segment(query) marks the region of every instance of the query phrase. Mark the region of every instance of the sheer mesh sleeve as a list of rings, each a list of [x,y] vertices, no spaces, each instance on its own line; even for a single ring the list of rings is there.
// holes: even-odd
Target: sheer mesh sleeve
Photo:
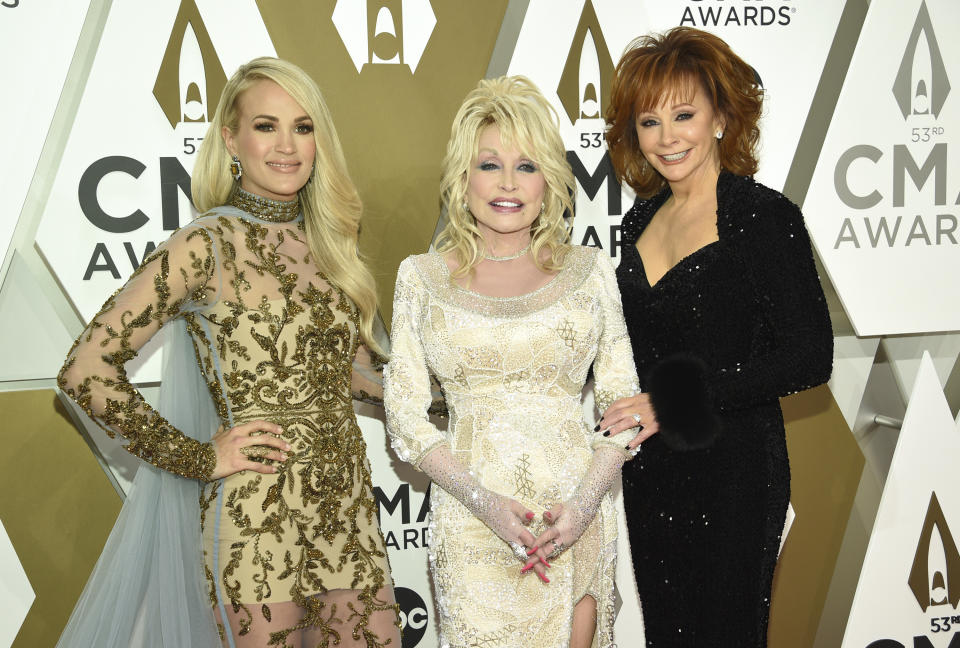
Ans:
[[[394,296],[391,336],[391,357],[384,373],[384,401],[386,412],[387,428],[393,448],[402,459],[418,467],[421,461],[430,451],[447,442],[445,434],[429,421],[428,412],[435,407],[435,393],[431,388],[431,379],[418,328],[423,320],[422,311],[423,287],[412,259],[408,258],[399,267]]]
[[[215,467],[216,459],[212,444],[200,442],[185,435],[149,406],[128,379],[124,364],[137,355],[137,351],[167,322],[194,306],[207,303],[216,291],[217,266],[213,240],[209,232],[194,225],[177,231],[134,272],[123,287],[110,297],[73,345],[58,376],[58,386],[111,436],[118,433],[130,441],[124,448],[139,458],[160,468],[188,478],[207,479]]]
[[[636,395],[640,390],[629,335],[625,324],[620,295],[613,268],[609,260],[602,252],[598,252],[595,271],[599,274],[598,288],[601,311],[601,330],[593,370],[595,383],[594,390],[597,408],[602,412],[618,399]],[[631,456],[624,447],[636,434],[636,428],[630,428],[612,437],[593,435],[591,442],[595,450],[605,446],[618,449],[628,460]]]

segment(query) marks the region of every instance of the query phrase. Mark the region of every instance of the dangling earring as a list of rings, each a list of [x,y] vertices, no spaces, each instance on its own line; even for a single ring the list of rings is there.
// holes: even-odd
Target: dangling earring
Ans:
[[[238,157],[234,155],[231,162],[229,166],[230,172],[235,181],[239,181],[242,176],[243,172],[242,166],[240,161]]]
[[[718,128],[715,135],[718,140],[722,139],[724,132],[723,134],[723,130],[719,129]]]
[[[469,215],[473,215],[471,214],[468,203],[465,199],[461,204],[461,208],[463,212]]]
[[[545,208],[545,202],[541,202],[541,206],[539,212],[539,216],[541,216],[544,214]]]
[[[305,184],[305,186],[310,184],[314,178],[316,167],[315,160],[312,165],[310,174]]]

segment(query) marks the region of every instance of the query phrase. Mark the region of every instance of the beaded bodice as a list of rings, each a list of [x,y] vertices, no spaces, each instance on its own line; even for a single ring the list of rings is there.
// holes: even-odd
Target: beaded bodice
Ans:
[[[352,393],[377,396],[380,386],[352,368],[354,357],[363,366],[375,364],[359,342],[357,308],[341,291],[331,285],[311,260],[298,203],[266,200],[238,189],[227,206],[217,208],[177,231],[149,257],[91,321],[70,354],[60,376],[60,385],[110,433],[118,432],[131,441],[126,449],[144,460],[183,476],[206,478],[216,462],[211,445],[199,443],[172,426],[145,402],[127,379],[123,364],[166,322],[179,316],[186,320],[199,363],[222,421],[228,426],[260,418],[280,423],[288,432],[294,455],[308,462],[314,453],[343,454],[357,448],[333,447],[332,434],[353,420]],[[288,470],[298,469],[297,461],[286,463]]]

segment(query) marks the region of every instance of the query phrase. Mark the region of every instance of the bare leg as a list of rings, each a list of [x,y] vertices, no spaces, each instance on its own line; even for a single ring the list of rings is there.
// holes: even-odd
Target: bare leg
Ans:
[[[315,598],[322,601],[327,611],[327,624],[323,629],[308,627],[302,631],[302,648],[316,648],[320,646],[335,645],[339,648],[400,648],[401,641],[397,614],[394,607],[395,601],[392,587],[384,587],[365,600],[363,590],[348,590],[344,589],[332,590]],[[331,630],[339,639],[339,643],[332,641]]]
[[[301,648],[301,644],[293,638],[300,632],[292,629],[302,622],[304,610],[293,602],[272,603],[266,606],[269,611],[269,622],[264,615],[264,607],[259,603],[241,604],[236,612],[229,601],[225,606],[227,617],[229,621],[229,632],[233,637],[234,645],[238,648],[263,648],[274,646],[292,645],[296,648]],[[221,622],[219,610],[215,609],[216,621]],[[223,645],[228,646],[228,642],[224,640]]]
[[[596,630],[597,617],[596,602],[594,598],[590,595],[586,595],[574,606],[570,643],[570,648],[590,648],[593,642]]]

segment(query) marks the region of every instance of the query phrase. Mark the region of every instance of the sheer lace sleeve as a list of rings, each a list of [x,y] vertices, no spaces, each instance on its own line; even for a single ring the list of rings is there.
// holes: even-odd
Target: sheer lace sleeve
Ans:
[[[387,428],[393,448],[402,459],[418,467],[422,459],[432,450],[447,443],[445,434],[429,421],[428,412],[435,407],[435,394],[431,388],[431,379],[418,327],[424,320],[422,313],[425,290],[411,257],[407,258],[399,267],[394,296],[391,336],[391,357],[384,373],[384,401],[386,412]]]
[[[207,479],[215,467],[216,459],[212,444],[200,442],[185,435],[149,406],[127,378],[125,363],[135,357],[139,349],[167,322],[193,307],[207,303],[217,291],[217,263],[213,240],[209,232],[199,226],[188,226],[176,232],[137,269],[122,288],[109,298],[73,345],[58,376],[58,386],[112,437],[117,432],[129,441],[125,448],[135,456],[160,468],[188,478]]]
[[[593,370],[595,383],[594,391],[597,408],[602,412],[618,399],[635,395],[640,391],[629,335],[625,324],[620,295],[613,267],[606,255],[598,250],[595,271],[598,275],[598,292],[601,309],[601,330]],[[592,444],[595,450],[605,446],[618,449],[627,459],[632,458],[624,447],[636,435],[636,429],[630,428],[613,437],[593,435]]]

